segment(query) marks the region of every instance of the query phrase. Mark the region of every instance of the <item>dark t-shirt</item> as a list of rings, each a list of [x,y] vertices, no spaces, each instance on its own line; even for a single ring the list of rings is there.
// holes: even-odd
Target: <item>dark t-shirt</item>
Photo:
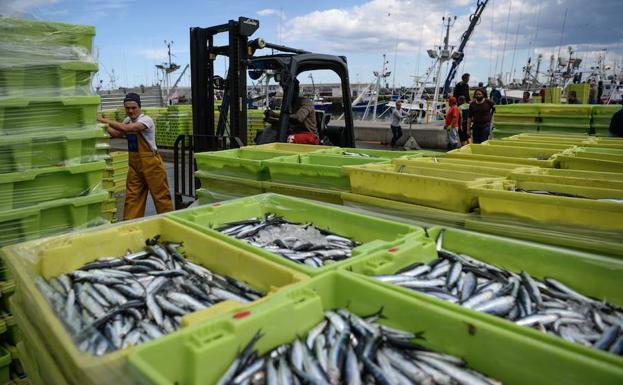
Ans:
[[[491,117],[494,110],[494,103],[488,99],[485,99],[483,103],[479,104],[475,101],[470,102],[468,117],[472,119],[472,122],[476,125],[481,125],[486,124],[491,122]]]
[[[470,100],[469,89],[469,84],[462,81],[461,81],[456,84],[454,89],[453,92],[453,96],[458,99],[460,96],[464,96],[467,102],[471,101]]]
[[[609,131],[611,135],[618,137],[623,137],[623,109],[621,109],[612,116],[611,122],[609,127]]]

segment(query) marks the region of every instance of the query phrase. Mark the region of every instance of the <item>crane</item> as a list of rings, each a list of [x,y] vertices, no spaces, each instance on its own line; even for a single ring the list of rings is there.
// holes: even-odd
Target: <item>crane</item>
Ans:
[[[483,0],[485,1],[478,0],[475,12],[470,17],[470,23],[467,29],[462,36],[460,44],[457,50],[452,55],[453,61],[444,84],[443,93],[444,97],[448,96],[450,85],[452,81],[456,76],[456,72],[464,57],[464,53],[463,51],[480,19],[481,16],[489,0]]]

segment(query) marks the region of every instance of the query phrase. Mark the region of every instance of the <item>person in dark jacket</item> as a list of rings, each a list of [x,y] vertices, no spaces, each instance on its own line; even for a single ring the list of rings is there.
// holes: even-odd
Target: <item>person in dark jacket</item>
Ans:
[[[461,81],[456,84],[453,91],[453,96],[458,100],[459,96],[463,96],[468,103],[469,103],[471,99],[469,93],[469,86],[470,74],[466,73],[462,75]]]
[[[609,130],[609,137],[623,137],[623,108],[613,115],[610,123]],[[623,104],[623,99],[620,100],[621,104]]]

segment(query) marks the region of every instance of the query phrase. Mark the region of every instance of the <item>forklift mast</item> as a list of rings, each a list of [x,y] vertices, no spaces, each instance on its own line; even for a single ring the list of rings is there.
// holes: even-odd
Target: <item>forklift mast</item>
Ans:
[[[294,98],[293,83],[299,73],[311,70],[332,70],[341,78],[342,102],[344,107],[345,127],[333,132],[326,132],[338,145],[354,147],[354,133],[350,87],[346,57],[316,54],[304,50],[268,43],[260,38],[249,41],[249,37],[259,28],[259,21],[244,16],[224,24],[206,28],[194,27],[190,29],[191,85],[192,89],[194,152],[206,151],[217,147],[213,141],[228,137],[230,147],[238,147],[246,144],[247,132],[247,71],[250,70],[256,74],[269,69],[279,72],[278,80],[283,89],[282,112],[279,127],[279,141],[286,141],[289,124],[288,118]],[[230,61],[226,79],[214,75],[214,63],[218,55],[226,56]],[[218,125],[215,119],[215,89],[223,90],[223,99],[221,104]],[[224,46],[214,46],[214,36],[221,33],[228,33],[229,44]],[[280,53],[278,54],[254,57],[255,50],[269,48]]]

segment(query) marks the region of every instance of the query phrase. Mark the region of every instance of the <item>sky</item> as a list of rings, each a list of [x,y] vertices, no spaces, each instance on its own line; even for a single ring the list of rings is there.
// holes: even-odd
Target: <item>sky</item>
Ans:
[[[348,58],[351,81],[368,83],[373,80],[373,71],[381,69],[384,53],[392,74],[387,80],[390,85],[411,86],[416,74],[423,75],[431,64],[425,50],[442,43],[442,16],[458,16],[450,31],[450,44],[456,46],[469,23],[469,16],[475,8],[477,0],[409,0],[275,1],[102,0],[0,0],[0,15],[5,15],[90,25],[96,26],[95,55],[101,69],[96,78],[108,89],[114,77],[116,86],[150,85],[159,80],[154,66],[167,60],[165,41],[172,41],[173,61],[184,67],[189,61],[189,27],[209,27],[243,16],[259,19],[261,27],[252,37],[262,37],[267,41],[291,46],[315,52],[343,55]],[[623,66],[623,30],[620,26],[623,15],[623,0],[489,0],[480,22],[465,49],[465,59],[458,72],[472,73],[471,83],[484,82],[495,73],[504,73],[506,78],[519,78],[527,59],[540,53],[544,55],[544,66],[548,67],[550,55],[560,53],[565,56],[570,45],[587,65],[605,52],[608,64]],[[338,80],[336,76],[324,73],[315,75],[315,82]],[[217,71],[223,73],[226,63],[222,59],[215,64]],[[182,86],[191,83],[188,71],[181,81]]]

